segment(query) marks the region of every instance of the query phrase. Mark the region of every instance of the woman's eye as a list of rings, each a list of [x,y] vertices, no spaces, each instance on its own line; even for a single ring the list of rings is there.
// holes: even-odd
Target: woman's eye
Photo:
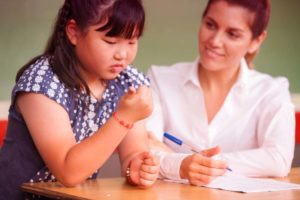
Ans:
[[[240,37],[238,33],[234,32],[228,32],[229,37],[233,39],[238,39]]]
[[[209,21],[208,21],[205,23],[207,28],[213,30],[211,29],[215,29],[215,27],[214,23],[213,23]]]

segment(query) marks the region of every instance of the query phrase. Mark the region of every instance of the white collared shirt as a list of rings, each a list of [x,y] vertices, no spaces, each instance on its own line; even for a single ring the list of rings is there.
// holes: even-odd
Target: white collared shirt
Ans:
[[[294,152],[295,116],[294,106],[291,101],[289,90],[289,84],[287,79],[283,77],[274,78],[268,75],[249,69],[244,59],[242,60],[238,79],[229,92],[222,106],[209,125],[208,122],[202,90],[197,75],[199,58],[194,63],[180,63],[170,66],[152,66],[148,72],[152,85],[155,109],[147,124],[148,130],[153,132],[158,139],[162,141],[163,133],[167,132],[179,138],[185,142],[200,149],[206,149],[217,145],[221,147],[222,157],[227,160],[229,167],[235,172],[251,177],[272,176],[281,177],[287,175],[290,169]],[[174,154],[164,153],[160,152],[161,160],[161,175],[166,178],[173,179],[179,179],[179,171],[181,162],[187,155],[182,153]]]

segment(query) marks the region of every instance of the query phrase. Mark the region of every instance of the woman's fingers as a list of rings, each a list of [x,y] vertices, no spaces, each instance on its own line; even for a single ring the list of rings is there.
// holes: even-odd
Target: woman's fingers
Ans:
[[[210,157],[214,156],[220,153],[221,150],[219,146],[215,146],[217,147],[214,147],[201,151],[201,153],[203,156]]]
[[[226,169],[213,168],[205,167],[207,166],[196,165],[193,170],[188,172],[187,174],[187,178],[192,185],[204,185],[209,183],[217,177],[223,175],[226,171]]]
[[[211,176],[203,174],[195,173],[188,179],[190,183],[190,184],[199,186],[206,185],[208,184],[216,178],[216,176]]]
[[[183,178],[188,179],[191,184],[197,185],[202,184],[206,184],[213,180],[215,177],[223,175],[226,171],[227,164],[225,161],[219,160],[215,160],[212,158],[203,156],[202,154],[194,154],[189,156],[184,159],[181,165],[180,172],[181,178]]]
[[[209,168],[225,169],[227,166],[227,165],[226,161],[222,160],[217,160],[210,157],[203,156],[203,155],[199,153],[200,154],[194,154],[189,156],[183,160],[187,166],[191,167],[195,165],[205,166]]]

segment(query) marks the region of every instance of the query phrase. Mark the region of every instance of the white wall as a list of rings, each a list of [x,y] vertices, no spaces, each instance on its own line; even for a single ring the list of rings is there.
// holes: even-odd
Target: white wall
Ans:
[[[0,119],[7,119],[8,117],[8,113],[10,102],[8,101],[0,101]]]
[[[300,94],[292,94],[292,100],[295,105],[296,109],[296,111],[300,112]]]

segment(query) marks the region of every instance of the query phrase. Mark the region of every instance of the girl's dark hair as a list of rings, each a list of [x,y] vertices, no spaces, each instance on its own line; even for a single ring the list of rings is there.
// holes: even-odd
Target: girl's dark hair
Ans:
[[[246,9],[252,13],[254,13],[254,19],[252,24],[251,25],[252,38],[257,38],[262,32],[266,30],[269,21],[270,15],[270,1],[268,0],[209,0],[205,9],[203,13],[203,18],[207,13],[211,5],[216,2],[221,1],[227,2],[230,5],[236,5],[242,7]]]
[[[50,57],[51,66],[54,72],[63,83],[70,89],[80,89],[83,85],[88,94],[90,90],[80,73],[77,58],[73,46],[68,39],[66,32],[66,26],[68,21],[72,19],[75,20],[80,30],[84,33],[87,31],[88,27],[105,21],[107,23],[98,29],[101,31],[108,31],[105,35],[113,37],[115,36],[129,39],[133,37],[140,37],[143,33],[145,18],[145,12],[141,0],[66,0],[59,11],[53,32],[49,40],[43,55]],[[41,55],[34,58],[21,68],[18,72],[16,78],[17,82],[23,72],[41,56]]]

